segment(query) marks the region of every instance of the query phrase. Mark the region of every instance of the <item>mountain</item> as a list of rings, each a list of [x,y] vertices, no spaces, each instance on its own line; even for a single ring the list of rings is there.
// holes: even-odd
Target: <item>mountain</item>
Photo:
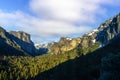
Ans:
[[[100,48],[92,52],[88,53],[85,55],[82,54],[78,56],[76,52],[72,51],[65,54],[60,54],[56,55],[46,54],[39,56],[34,57],[28,56],[6,56],[0,57],[0,80],[119,80],[120,78],[120,41],[119,39],[109,43],[103,47]],[[93,47],[91,46],[90,48],[93,48],[94,46]]]
[[[118,38],[120,37],[119,33],[120,35],[120,12],[119,14],[102,23],[97,29],[95,29],[92,31],[88,33],[83,35],[82,37],[76,38],[72,38],[62,37],[58,42],[54,42],[52,46],[50,48],[51,53],[53,54],[57,54],[64,53],[68,51],[72,50],[77,47],[80,46],[78,47],[86,48],[90,46],[95,44],[96,43],[100,42],[102,44],[99,46],[104,46],[113,40]]]
[[[13,31],[7,32],[6,30],[1,27],[0,28],[0,44],[1,42],[0,46],[0,50],[1,54],[0,55],[34,55],[35,48],[33,43],[30,39],[30,35],[24,32],[18,31],[19,32]]]
[[[30,55],[35,56],[43,54],[48,53],[48,47],[50,46],[46,45],[48,46],[44,46],[47,44],[39,45],[35,46],[35,45],[32,41],[30,37],[30,34],[27,33],[22,31],[9,31],[9,32],[4,29],[1,27],[0,28],[0,44],[1,42],[0,46],[1,50],[0,51],[1,51],[1,55],[19,55],[17,56],[22,55]],[[6,52],[7,51],[9,52]]]
[[[77,47],[82,49],[94,45],[99,42],[101,43],[100,46],[104,46],[109,43],[113,40],[114,40],[120,37],[119,35],[120,33],[120,14],[117,15],[104,22],[96,29],[95,29],[92,31],[86,34],[85,34],[81,37],[75,38],[63,37],[62,36],[58,42],[54,42],[49,45],[45,44],[47,46],[45,47],[44,45],[34,46],[34,43],[31,41],[30,36],[30,35],[22,31],[12,31],[8,32],[1,27],[0,29],[1,31],[1,35],[0,33],[1,38],[1,42],[3,41],[8,45],[14,47],[12,48],[17,48],[16,50],[18,49],[19,51],[19,49],[25,52],[30,54],[31,55],[38,55],[46,53],[56,54],[60,54],[65,53],[74,49],[77,48]]]
[[[58,42],[53,42],[48,44],[42,45],[37,45],[35,51],[39,54],[39,49],[46,48],[48,49],[50,53],[38,56],[33,57],[31,56],[26,56],[31,54],[26,50],[28,50],[29,46],[27,45],[31,45],[33,44],[31,40],[30,39],[30,35],[24,32],[18,31],[20,32],[8,32],[1,27],[0,28],[0,55],[4,55],[5,56],[0,56],[0,80],[120,80],[120,33],[120,29],[119,31],[120,25],[120,14],[119,14],[114,17],[108,20],[103,23],[96,29],[86,34],[81,37],[75,38],[62,37]],[[10,55],[19,55],[17,56],[8,56]],[[32,51],[30,46],[30,52]],[[21,55],[27,55],[25,56],[19,56]],[[28,47],[28,48],[25,48],[25,46]]]
[[[30,36],[30,35],[22,31],[9,31],[11,32],[7,32],[10,34],[19,39],[20,40],[16,40],[16,41],[19,45],[20,47],[21,45],[21,49],[22,49],[29,53],[33,55],[35,54],[35,50],[34,43],[31,41]]]
[[[102,25],[98,28],[99,32],[96,39],[98,40],[96,41],[100,41],[103,45],[108,43],[111,39],[115,39],[119,37],[120,31],[120,14],[119,14],[114,17],[108,20],[102,24],[100,24]]]
[[[81,39],[79,38],[75,38],[69,39],[71,38],[66,38],[62,37],[59,42],[54,42],[49,49],[50,49],[51,52],[49,53],[54,54],[60,54],[71,50],[75,48],[76,48],[76,45],[77,47]]]
[[[120,38],[116,40],[110,43],[109,43],[103,47],[100,48],[96,50],[85,55],[82,55],[74,59],[70,59],[67,61],[60,64],[49,70],[45,71],[44,72],[37,75],[34,79],[39,80],[39,79],[46,80],[119,80],[120,78],[120,67],[119,69],[120,65]]]
[[[38,44],[36,46],[35,44],[36,52],[35,50],[36,55],[40,55],[43,54],[48,53],[48,45],[46,44],[41,44],[43,45]]]

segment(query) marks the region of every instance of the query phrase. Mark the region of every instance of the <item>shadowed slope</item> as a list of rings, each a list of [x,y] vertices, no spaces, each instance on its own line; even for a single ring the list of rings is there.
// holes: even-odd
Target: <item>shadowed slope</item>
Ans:
[[[100,48],[97,50],[93,52],[86,55],[82,55],[82,56],[73,60],[70,60],[59,65],[50,70],[44,72],[35,77],[36,80],[96,80],[94,79],[104,80],[104,77],[103,79],[99,79],[99,77],[102,75],[100,74],[102,69],[104,69],[101,66],[102,63],[103,65],[103,62],[101,62],[101,59],[110,55],[113,54],[113,56],[110,57],[114,57],[114,55],[117,55],[119,56],[120,54],[118,54],[120,51],[120,42],[119,40],[115,40],[115,41],[102,48]],[[115,63],[116,62],[112,63],[110,62],[108,63],[107,62],[105,67],[107,67],[107,63],[109,66],[110,63],[113,67]],[[111,80],[112,80],[117,79],[120,77],[119,73],[118,75],[117,73],[116,76],[113,77],[116,77],[117,76],[117,78],[113,78]],[[115,71],[117,70],[113,68],[113,71]],[[116,66],[119,67],[120,67],[120,65]],[[108,79],[105,80],[110,80],[108,77]],[[120,62],[119,59],[118,61]]]

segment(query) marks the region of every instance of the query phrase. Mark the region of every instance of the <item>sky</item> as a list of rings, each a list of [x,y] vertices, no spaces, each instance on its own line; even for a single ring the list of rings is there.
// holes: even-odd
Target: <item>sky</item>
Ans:
[[[116,15],[120,12],[120,0],[0,0],[0,26],[1,26],[7,30],[9,31],[12,30],[20,31],[24,31],[30,34],[31,36],[32,41],[36,44],[39,44],[46,43],[59,40],[60,37],[79,37],[86,33],[87,33],[98,27],[99,27],[100,24],[110,18],[115,16]]]

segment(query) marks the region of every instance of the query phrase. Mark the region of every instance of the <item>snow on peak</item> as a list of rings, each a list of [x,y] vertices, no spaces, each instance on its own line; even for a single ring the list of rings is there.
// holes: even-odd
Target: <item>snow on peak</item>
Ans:
[[[71,38],[67,37],[66,36],[66,40],[73,40]]]
[[[88,36],[92,36],[94,33],[100,31],[98,29],[94,29],[92,32],[88,33]]]
[[[92,42],[95,43],[96,41],[96,39],[93,39]]]

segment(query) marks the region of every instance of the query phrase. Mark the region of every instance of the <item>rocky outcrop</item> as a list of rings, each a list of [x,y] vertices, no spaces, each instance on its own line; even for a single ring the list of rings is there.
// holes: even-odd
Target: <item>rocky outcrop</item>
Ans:
[[[85,35],[83,37],[82,35],[81,41],[79,45],[80,45],[85,48],[86,48],[92,45],[96,42],[94,36],[92,35],[93,36]]]
[[[62,37],[59,42],[54,42],[50,48],[51,53],[54,54],[60,54],[71,50],[75,48],[77,47],[75,46],[79,46],[77,45],[81,42],[81,38],[68,38]]]
[[[83,35],[80,39],[80,37],[78,38],[68,38],[62,37],[59,42],[54,42],[54,43],[51,47],[50,49],[52,54],[57,54],[64,53],[68,51],[72,50],[78,47],[78,46],[82,46],[80,47],[86,48],[94,44],[95,42],[96,44],[96,39],[95,39],[97,35],[97,31],[94,31],[94,35],[93,32],[91,32],[88,34]],[[91,34],[93,35],[90,35]]]
[[[23,41],[29,43],[31,43],[30,35],[22,31],[10,31],[9,33],[13,35]]]
[[[82,38],[78,37],[80,38],[68,38],[62,37],[59,42],[54,42],[50,48],[51,53],[54,54],[59,54],[64,53],[68,51],[72,50],[79,46],[86,48],[92,45],[96,42],[95,38],[97,34],[95,33],[94,35],[90,35],[86,34],[81,37]]]
[[[119,14],[114,17],[101,24],[99,28],[98,29],[99,31],[96,37],[96,40],[100,42],[104,45],[106,45],[109,41],[118,37],[119,37],[120,31],[120,14]]]
[[[4,30],[1,26],[0,29],[0,36],[4,38],[6,38],[6,30]]]
[[[85,45],[87,46],[85,46],[83,47],[87,47],[90,45],[87,45],[86,44],[86,43],[90,43],[91,45],[91,40],[95,43],[96,42],[100,42],[102,46],[106,45],[107,44],[113,40],[114,40],[120,37],[120,14],[117,15],[115,17],[111,18],[103,23],[96,29],[87,34],[84,34],[86,35],[82,37],[83,39],[82,43],[81,41],[82,44],[80,45]]]
[[[25,54],[27,53],[23,51],[20,47],[18,43],[14,40],[16,38],[14,36],[9,34],[6,30],[1,27],[0,28],[0,55],[27,55],[29,54]]]
[[[103,46],[109,43],[113,40],[120,38],[120,14],[116,15],[115,17],[111,18],[103,23],[96,29],[95,29],[92,31],[86,34],[81,37],[75,38],[62,37],[58,42],[54,42],[47,46],[48,47],[42,48],[42,47],[38,49],[34,47],[34,43],[31,41],[30,36],[30,35],[24,32],[20,31],[12,31],[8,32],[1,27],[0,28],[0,35],[2,39],[3,37],[2,41],[4,38],[5,43],[15,48],[18,48],[22,50],[31,54],[38,54],[42,52],[43,53],[47,53],[48,51],[53,54],[59,54],[64,53],[68,51],[70,51],[78,47],[82,48],[86,48],[90,46],[95,44],[96,42],[100,42],[101,44],[101,46]]]
[[[69,51],[75,48],[81,46],[79,47],[86,48],[92,45],[93,45],[97,42],[100,42],[101,44],[101,46],[103,46],[107,44],[113,40],[120,37],[120,14],[116,15],[115,17],[111,18],[103,23],[96,29],[95,29],[92,31],[84,35],[80,38],[73,38],[69,39],[71,38],[66,38],[62,37],[59,42],[56,42],[51,46],[50,51],[54,54],[58,54],[63,53],[67,51]]]
[[[14,36],[20,40],[16,40],[16,41],[20,46],[22,49],[33,55],[35,55],[35,50],[34,43],[31,41],[30,36],[30,35],[22,31],[10,31],[9,33],[13,35]]]
[[[7,44],[12,46],[16,48],[20,48],[20,46],[12,39],[13,37],[13,35],[10,35],[6,30],[1,27],[0,28],[0,34],[1,40],[5,40],[3,41],[7,43]]]
[[[30,40],[30,35],[24,32],[18,31],[19,32],[14,31],[8,32],[4,29],[1,27],[0,28],[0,44],[1,42],[0,48],[4,50],[2,50],[0,51],[4,53],[2,54],[6,53],[5,54],[7,53],[7,55],[11,54],[12,56],[12,54],[17,55],[18,55],[19,51],[20,53],[20,55],[34,55],[35,49],[33,42]],[[15,53],[12,52],[15,51]],[[9,48],[8,50],[6,49]]]

